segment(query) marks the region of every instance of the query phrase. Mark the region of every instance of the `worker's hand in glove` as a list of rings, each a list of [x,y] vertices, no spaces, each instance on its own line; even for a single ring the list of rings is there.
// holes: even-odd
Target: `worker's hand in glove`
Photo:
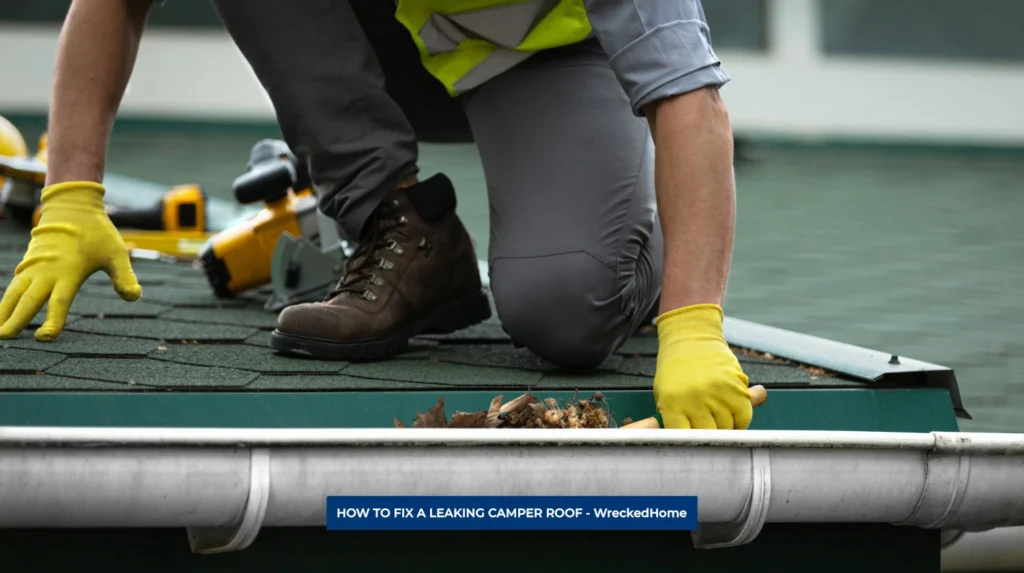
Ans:
[[[0,340],[16,337],[48,302],[46,321],[34,334],[39,341],[53,341],[64,327],[71,304],[84,281],[96,271],[103,270],[111,277],[115,291],[126,301],[136,301],[141,295],[141,288],[131,268],[128,249],[106,213],[103,202],[105,190],[101,184],[89,182],[69,182],[49,186],[43,189],[41,197],[42,208],[38,225],[32,230],[32,237],[24,257],[15,270],[15,275],[0,302]]]
[[[748,389],[748,379],[724,338],[722,329],[723,315],[720,305],[700,304],[671,311],[657,317],[659,348],[654,386],[655,399],[665,427],[672,429],[747,429],[752,419],[751,397]]]

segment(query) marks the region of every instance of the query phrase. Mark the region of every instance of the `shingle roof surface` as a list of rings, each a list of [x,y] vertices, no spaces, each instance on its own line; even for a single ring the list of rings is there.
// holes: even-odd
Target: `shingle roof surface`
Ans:
[[[1024,387],[1017,378],[1024,367],[1024,305],[1021,288],[1024,235],[1019,232],[1023,200],[1024,161],[1019,151],[989,153],[962,150],[793,146],[755,143],[745,150],[752,160],[737,166],[738,224],[726,311],[735,317],[949,366],[956,371],[966,406],[975,419],[961,423],[965,431],[1024,432]],[[109,154],[111,172],[150,181],[150,192],[183,183],[201,183],[211,196],[232,202],[230,183],[244,168],[250,146],[262,137],[281,137],[275,126],[204,125],[124,122],[115,131]],[[487,252],[489,212],[485,179],[475,146],[424,143],[419,147],[422,173],[444,172],[453,179],[459,194],[459,212],[483,254]],[[253,390],[299,385],[299,376],[262,376],[246,387]],[[342,375],[303,375],[300,382],[312,389],[331,389]],[[13,119],[30,142],[46,127],[44,118]],[[0,248],[0,289],[8,280],[2,272],[20,260],[21,250]],[[461,333],[462,338],[489,344],[496,328],[486,326]],[[350,377],[350,388],[380,386],[380,381]],[[63,381],[32,379],[27,387],[60,387]],[[137,340],[130,352],[125,341],[113,346],[129,354],[154,341]],[[261,330],[247,340],[266,347],[268,330]],[[18,375],[0,374],[0,385],[22,384]],[[5,242],[28,242],[26,234],[1,238]],[[99,292],[109,299],[115,295],[101,280]],[[416,351],[405,359],[425,360],[426,351]],[[155,304],[153,287],[147,289],[143,300]],[[387,387],[408,388],[409,384],[390,380]],[[794,369],[773,369],[798,377]],[[156,269],[145,273],[158,280]],[[29,349],[39,348],[29,337]]]
[[[143,289],[143,299],[132,304],[120,301],[102,272],[91,277],[76,299],[65,330],[55,342],[39,343],[29,330],[14,340],[0,342],[0,389],[30,391],[59,390],[169,390],[305,391],[439,388],[462,389],[643,389],[651,386],[658,340],[652,333],[639,333],[594,371],[585,374],[561,371],[526,350],[513,347],[496,318],[471,328],[444,336],[427,336],[414,340],[409,350],[392,360],[370,363],[327,362],[279,355],[269,348],[269,333],[275,326],[275,314],[262,309],[266,294],[258,292],[233,300],[216,299],[207,286],[201,270],[188,265],[136,259],[134,266]],[[739,356],[752,382],[775,386],[847,383],[791,365],[743,355]],[[9,222],[0,223],[0,285],[6,286],[26,244],[28,233]],[[33,328],[45,320],[45,308],[33,322]]]

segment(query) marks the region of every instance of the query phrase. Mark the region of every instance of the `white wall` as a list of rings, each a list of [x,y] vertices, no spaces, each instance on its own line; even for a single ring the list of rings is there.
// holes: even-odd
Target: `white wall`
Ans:
[[[720,56],[735,79],[724,91],[737,131],[812,138],[888,139],[1024,145],[1024,64],[955,63],[908,60],[825,57],[817,48],[816,0],[772,0],[770,7],[768,36],[772,44],[767,54],[721,51]],[[136,70],[122,108],[124,116],[207,118],[211,119],[274,120],[266,96],[225,33],[214,31],[184,33],[150,29],[144,39]],[[58,29],[51,26],[0,26],[0,53],[7,55],[0,85],[0,113],[45,112]]]
[[[254,119],[274,120],[273,113],[264,91],[226,33],[219,31],[184,32],[153,29],[145,33],[131,81],[122,104],[122,112],[124,116]],[[0,112],[40,113],[47,109],[59,28],[51,25],[21,26],[0,26],[0,53],[8,55],[0,85]]]

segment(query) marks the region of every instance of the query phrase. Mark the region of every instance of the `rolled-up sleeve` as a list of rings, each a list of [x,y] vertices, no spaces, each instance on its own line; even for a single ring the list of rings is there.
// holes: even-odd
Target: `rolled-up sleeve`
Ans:
[[[585,0],[586,11],[595,35],[609,56],[612,67],[630,100],[634,113],[641,116],[646,105],[657,100],[686,93],[708,86],[720,86],[732,80],[713,50],[710,33],[700,0]]]

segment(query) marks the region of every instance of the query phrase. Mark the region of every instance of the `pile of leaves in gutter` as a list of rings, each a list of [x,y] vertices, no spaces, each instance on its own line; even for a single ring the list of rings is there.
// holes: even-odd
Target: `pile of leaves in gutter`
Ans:
[[[592,398],[577,400],[576,393],[565,405],[552,398],[541,400],[529,393],[524,394],[504,404],[502,395],[494,396],[487,410],[479,410],[473,413],[456,412],[448,419],[444,410],[444,396],[440,397],[437,403],[425,413],[418,413],[412,428],[540,428],[597,429],[608,428],[614,423],[608,412],[606,402],[602,393],[597,391]],[[395,427],[406,428],[405,424],[395,417]]]

